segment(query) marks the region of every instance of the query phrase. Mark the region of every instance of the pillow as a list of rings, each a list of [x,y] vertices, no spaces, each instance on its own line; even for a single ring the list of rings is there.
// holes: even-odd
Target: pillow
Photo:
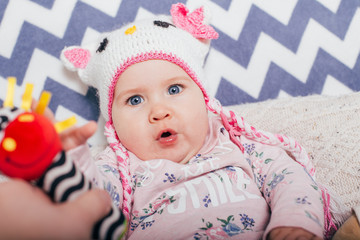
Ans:
[[[284,134],[295,138],[308,152],[317,170],[316,176],[316,180],[335,191],[347,207],[352,207],[360,205],[360,150],[359,146],[360,138],[360,92],[336,97],[313,96],[271,100],[263,102],[231,106],[229,108],[235,111],[239,116],[243,116],[245,120],[256,128],[271,132]]]

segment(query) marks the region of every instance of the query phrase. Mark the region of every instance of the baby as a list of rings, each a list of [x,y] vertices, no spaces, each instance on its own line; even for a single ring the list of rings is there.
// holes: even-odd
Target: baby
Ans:
[[[204,75],[202,67],[211,41],[219,36],[212,27],[206,24],[207,12],[201,7],[190,14],[184,4],[174,4],[171,9],[171,17],[159,16],[129,24],[115,31],[104,34],[98,43],[85,47],[69,47],[63,50],[61,58],[67,68],[77,72],[84,82],[97,88],[100,99],[100,109],[106,121],[105,132],[109,145],[104,151],[96,155],[96,161],[90,161],[91,155],[86,145],[75,149],[69,153],[86,175],[98,186],[107,190],[129,220],[128,239],[186,239],[226,239],[231,237],[237,239],[292,239],[303,237],[307,239],[322,239],[324,232],[324,209],[321,189],[312,178],[314,171],[304,149],[291,138],[259,131],[245,123],[243,119],[221,106],[219,102],[209,96],[204,87]]]

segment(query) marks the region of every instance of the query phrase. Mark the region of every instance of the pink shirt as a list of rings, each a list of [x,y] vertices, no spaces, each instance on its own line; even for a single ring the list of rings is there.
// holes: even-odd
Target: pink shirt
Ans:
[[[134,183],[134,200],[129,227],[128,238],[135,239],[256,239],[265,238],[266,234],[273,229],[280,226],[301,227],[321,237],[323,233],[324,218],[321,193],[316,184],[303,168],[286,154],[284,150],[252,141],[241,137],[241,142],[245,148],[245,153],[241,152],[239,148],[229,140],[228,132],[223,128],[220,118],[211,118],[210,123],[210,131],[205,144],[197,155],[186,164],[179,164],[168,160],[160,159],[145,161],[139,160],[134,154],[130,153],[130,170]],[[90,155],[79,149],[74,151],[72,156],[97,186],[107,189],[115,202],[121,206],[122,198],[122,189],[115,155],[111,149],[107,148],[104,152],[100,153],[95,162],[89,160]]]

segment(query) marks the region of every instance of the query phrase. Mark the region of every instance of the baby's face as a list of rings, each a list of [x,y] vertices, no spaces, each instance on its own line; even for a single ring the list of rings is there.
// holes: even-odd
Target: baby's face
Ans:
[[[160,159],[167,159],[179,163],[185,163],[189,161],[191,157],[198,153],[204,142],[209,128],[207,110],[204,99],[203,93],[197,85],[182,68],[169,62],[160,60],[151,60],[131,65],[119,78],[115,88],[112,110],[113,125],[122,144],[139,158],[143,160]]]

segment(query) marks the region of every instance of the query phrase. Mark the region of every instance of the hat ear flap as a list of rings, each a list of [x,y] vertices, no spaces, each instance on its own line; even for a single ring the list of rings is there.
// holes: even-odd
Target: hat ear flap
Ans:
[[[78,46],[71,46],[73,47],[68,47],[64,49],[61,53],[61,60],[66,68],[71,71],[78,71],[82,69],[85,69],[88,64],[91,57],[91,53],[88,49],[82,48]]]

